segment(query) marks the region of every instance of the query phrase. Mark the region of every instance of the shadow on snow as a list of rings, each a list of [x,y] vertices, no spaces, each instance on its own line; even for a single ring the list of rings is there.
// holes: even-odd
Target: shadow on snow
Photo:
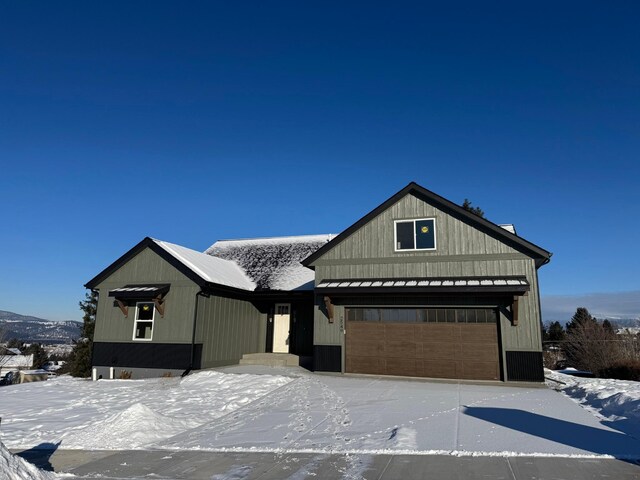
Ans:
[[[610,455],[621,460],[629,460],[636,464],[640,458],[640,442],[636,439],[623,433],[615,432],[602,428],[597,428],[516,409],[485,407],[464,407],[463,414],[473,417],[527,434],[532,435],[599,455]],[[607,426],[615,428],[610,422],[605,422]]]
[[[20,457],[39,468],[43,470],[53,472],[54,469],[50,461],[50,458],[59,447],[61,442],[56,443],[43,443],[24,451],[14,454]]]

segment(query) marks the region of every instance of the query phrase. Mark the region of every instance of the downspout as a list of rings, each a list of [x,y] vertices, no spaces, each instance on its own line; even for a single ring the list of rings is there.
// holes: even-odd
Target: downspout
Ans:
[[[195,301],[193,321],[191,345],[190,354],[190,363],[188,368],[182,373],[181,377],[187,376],[193,370],[195,361],[195,346],[196,330],[196,326],[198,310],[198,300],[200,296],[204,296],[202,289],[196,293],[195,297]]]

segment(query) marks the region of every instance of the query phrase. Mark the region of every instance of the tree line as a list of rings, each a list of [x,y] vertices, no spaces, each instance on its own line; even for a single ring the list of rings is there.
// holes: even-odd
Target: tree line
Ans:
[[[601,321],[592,316],[586,308],[580,306],[564,328],[561,323],[556,321],[543,326],[542,332],[544,347],[544,360],[546,368],[553,368],[568,366],[587,371],[598,377],[623,379],[640,381],[640,334],[635,334],[627,330],[617,331],[612,322],[606,319]]]

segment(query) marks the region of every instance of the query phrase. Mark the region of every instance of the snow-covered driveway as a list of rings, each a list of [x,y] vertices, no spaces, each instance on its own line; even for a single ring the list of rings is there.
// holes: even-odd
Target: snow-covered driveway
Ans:
[[[300,369],[275,369],[251,366],[201,372],[184,379],[158,379],[142,381],[112,381],[88,382],[60,378],[49,382],[8,387],[0,390],[0,414],[2,418],[2,441],[10,448],[31,448],[44,443],[59,444],[59,448],[207,450],[221,451],[337,453],[392,453],[470,455],[612,456],[631,459],[640,458],[640,441],[602,423],[596,416],[562,394],[547,388],[522,388],[487,385],[467,385],[386,379],[315,375]]]

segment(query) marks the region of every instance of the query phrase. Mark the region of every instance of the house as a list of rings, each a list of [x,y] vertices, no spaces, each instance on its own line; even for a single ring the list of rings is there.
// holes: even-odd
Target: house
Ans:
[[[243,356],[254,353],[293,354],[315,371],[478,380],[543,381],[539,299],[537,269],[549,262],[551,253],[518,236],[512,225],[502,227],[482,218],[412,182],[340,234],[215,242],[205,253],[150,238],[144,239],[85,285],[99,292],[93,362],[95,375],[114,378],[122,370],[131,371],[135,378],[238,363]]]
[[[22,355],[18,349],[6,349],[0,348],[0,350],[5,350],[8,354],[4,355],[0,355],[0,378],[10,371],[19,371],[33,368],[34,354]]]

